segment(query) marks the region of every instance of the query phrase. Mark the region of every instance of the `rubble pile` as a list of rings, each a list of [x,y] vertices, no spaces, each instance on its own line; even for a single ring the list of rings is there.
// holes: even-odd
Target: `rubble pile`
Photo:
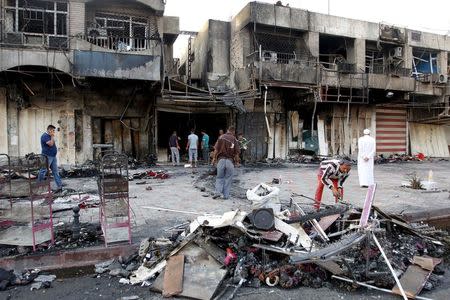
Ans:
[[[151,170],[147,170],[149,171],[139,172],[141,173],[136,173],[130,176],[130,180],[139,179],[166,179],[170,177],[168,173],[166,171],[162,170],[156,170],[158,171]]]
[[[5,291],[8,287],[15,286],[26,285],[31,284],[30,290],[39,290],[43,288],[50,288],[52,283],[56,278],[56,276],[42,273],[39,269],[24,270],[23,272],[15,272],[12,270],[8,271],[0,267],[0,291]]]
[[[98,166],[96,162],[91,160],[89,160],[84,163],[85,164],[73,166],[69,169],[68,170],[64,169],[60,172],[61,177],[66,178],[76,178],[93,177],[98,176]]]
[[[431,161],[435,160],[442,161],[448,161],[448,159],[440,158],[436,158],[428,157],[421,153],[419,153],[415,155],[397,154],[393,154],[387,157],[383,156],[382,154],[375,157],[375,163],[379,164],[390,163],[396,163],[412,161]]]
[[[250,213],[239,210],[226,212],[222,215],[207,215],[198,217],[178,236],[171,239],[147,239],[142,242],[138,254],[118,265],[102,269],[97,266],[96,273],[104,273],[109,270],[109,275],[122,277],[121,282],[146,286],[167,296],[177,295],[199,299],[210,299],[214,296],[219,298],[227,293],[230,300],[241,286],[257,287],[268,286],[288,289],[302,286],[317,287],[332,284],[352,290],[355,286],[360,285],[411,297],[416,297],[421,290],[438,287],[442,272],[439,266],[446,251],[447,232],[434,230],[413,224],[409,224],[397,217],[392,217],[372,205],[373,197],[367,197],[364,208],[354,208],[347,204],[340,204],[317,211],[298,205],[294,197],[287,203],[277,203],[277,188],[261,184],[246,193],[255,207]],[[415,277],[410,274],[422,274]],[[228,286],[235,286],[229,291]],[[367,193],[374,193],[373,189]]]
[[[64,224],[56,227],[55,236],[55,242],[54,249],[66,249],[81,248],[90,247],[98,245],[102,243],[102,233],[101,228],[99,224],[87,223],[80,223],[80,231],[79,235],[75,239],[73,236],[73,224]]]

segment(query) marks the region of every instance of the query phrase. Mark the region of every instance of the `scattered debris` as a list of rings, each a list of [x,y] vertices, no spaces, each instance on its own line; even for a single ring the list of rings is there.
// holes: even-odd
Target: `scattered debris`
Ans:
[[[239,210],[227,212],[221,215],[199,215],[189,224],[184,224],[185,231],[172,239],[143,239],[138,253],[133,261],[135,269],[131,274],[117,273],[126,280],[121,279],[120,283],[140,284],[162,293],[164,297],[176,295],[198,299],[220,298],[231,284],[234,288],[228,293],[231,300],[241,286],[258,287],[264,284],[271,287],[292,288],[299,286],[321,287],[333,278],[337,279],[352,290],[356,284],[419,299],[418,293],[423,289],[436,287],[440,279],[430,275],[445,254],[445,243],[449,233],[442,231],[438,233],[408,223],[397,216],[391,216],[373,206],[375,186],[369,187],[364,207],[360,209],[341,204],[325,208],[317,213],[312,207],[302,207],[292,198],[288,205],[277,201],[280,207],[276,210],[269,206],[274,204],[265,197],[277,199],[278,192],[276,188],[262,184],[249,191],[249,198],[254,199],[257,207],[249,212]],[[97,265],[96,268],[111,269],[112,263]],[[123,269],[130,265],[130,261],[119,266]],[[411,273],[417,274],[413,279],[409,279]],[[222,284],[221,293],[216,294]],[[182,226],[175,226],[178,231]]]

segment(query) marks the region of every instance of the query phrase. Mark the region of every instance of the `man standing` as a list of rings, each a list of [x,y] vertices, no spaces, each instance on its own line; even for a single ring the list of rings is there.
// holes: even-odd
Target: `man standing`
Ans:
[[[170,135],[169,142],[169,147],[171,151],[171,157],[173,166],[178,166],[180,161],[179,151],[180,147],[178,142],[178,138],[177,133],[175,130],[171,136]]]
[[[240,150],[239,143],[234,135],[235,131],[234,127],[230,127],[226,133],[219,137],[219,138],[215,145],[215,150],[213,159],[213,163],[217,163],[217,172],[214,199],[219,198],[222,193],[224,199],[229,199],[231,186],[232,181],[234,173],[234,166],[239,164],[239,158]]]
[[[374,170],[373,172],[374,164],[374,159],[376,148],[376,143],[374,138],[370,136],[370,130],[366,128],[363,132],[364,136],[360,137],[358,141],[358,169],[359,183],[361,187],[367,187],[374,184]]]
[[[318,175],[318,185],[316,190],[315,199],[315,203],[314,207],[318,210],[320,209],[322,197],[324,186],[327,186],[332,192],[336,202],[337,203],[339,199],[343,199],[343,184],[349,175],[349,171],[351,170],[351,162],[344,160],[326,160],[321,162]]]
[[[51,170],[57,187],[56,193],[62,190],[62,182],[59,174],[56,155],[57,155],[57,147],[55,141],[55,126],[49,124],[46,132],[42,134],[41,138],[41,142],[42,154],[47,157],[48,166]],[[39,171],[38,177],[38,181],[43,181],[48,171],[45,167]]]
[[[209,155],[210,157],[209,150],[209,136],[204,129],[202,131],[201,129],[202,139],[201,146],[203,159],[206,164],[209,165]]]
[[[191,129],[191,133],[188,137],[188,142],[186,148],[187,152],[188,150],[189,158],[189,164],[190,164],[194,167],[198,166],[197,165],[198,149],[198,137],[195,133],[195,129]]]

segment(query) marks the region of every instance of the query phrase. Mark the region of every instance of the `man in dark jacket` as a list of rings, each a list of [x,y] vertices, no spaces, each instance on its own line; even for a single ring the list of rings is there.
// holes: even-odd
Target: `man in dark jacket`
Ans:
[[[240,151],[239,142],[234,135],[235,131],[234,127],[230,127],[226,133],[220,136],[216,143],[214,147],[215,151],[214,152],[213,163],[217,163],[217,169],[216,186],[215,193],[213,197],[214,199],[218,198],[222,193],[224,199],[229,199],[232,180],[233,178],[235,165],[239,165],[239,157]]]

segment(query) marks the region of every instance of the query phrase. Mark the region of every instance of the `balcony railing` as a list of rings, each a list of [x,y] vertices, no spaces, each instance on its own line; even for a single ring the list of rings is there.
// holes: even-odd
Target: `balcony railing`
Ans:
[[[370,65],[366,66],[366,72],[370,74],[378,74],[393,75],[401,77],[411,77],[411,69],[407,68],[399,67],[395,67],[390,65],[376,64],[372,64],[374,65]]]
[[[141,51],[149,49],[152,47],[150,41],[152,40],[149,38],[123,37],[113,36],[85,36],[84,39],[90,43],[103,48],[120,52],[126,52]]]
[[[260,55],[260,51],[256,51],[247,56],[247,63],[255,62],[259,62],[260,60],[264,63],[281,64],[290,64],[301,65],[311,67],[316,67],[317,63],[315,58],[305,54],[289,53],[283,53],[265,50],[262,50]]]
[[[62,35],[54,35],[35,33],[13,32],[8,32],[3,35],[0,35],[0,44],[10,47],[33,47],[49,49],[64,50],[68,50],[68,44],[69,40],[68,36]]]

